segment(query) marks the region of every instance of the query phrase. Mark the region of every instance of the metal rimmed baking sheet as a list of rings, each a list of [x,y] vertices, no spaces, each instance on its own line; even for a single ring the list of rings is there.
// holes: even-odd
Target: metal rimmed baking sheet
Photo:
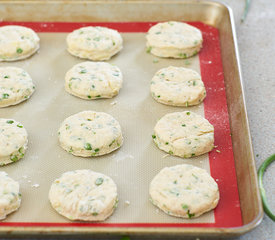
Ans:
[[[65,72],[75,63],[81,62],[68,54],[65,49],[65,42],[60,44],[65,38],[66,34],[54,30],[55,26],[48,25],[44,22],[40,27],[56,33],[41,33],[41,51],[35,56],[23,62],[13,63],[13,65],[24,67],[31,73],[38,87],[34,96],[27,102],[1,112],[1,117],[8,115],[22,122],[30,132],[30,149],[25,159],[13,166],[9,166],[5,169],[15,168],[14,175],[20,177],[22,171],[28,171],[27,177],[31,182],[40,184],[39,188],[28,186],[30,190],[24,200],[36,199],[43,187],[48,188],[52,179],[59,176],[62,171],[71,170],[74,157],[70,156],[57,146],[56,130],[63,119],[69,115],[85,109],[101,110],[110,113],[120,121],[126,138],[125,144],[122,148],[106,158],[94,159],[79,159],[80,163],[77,167],[89,167],[110,175],[120,184],[135,176],[133,172],[141,175],[142,171],[139,164],[143,161],[143,169],[147,169],[148,178],[139,183],[145,187],[137,189],[146,194],[149,179],[164,166],[171,165],[187,161],[200,165],[200,161],[204,162],[204,159],[190,160],[183,160],[171,157],[167,158],[160,158],[165,154],[153,146],[150,136],[154,125],[157,119],[166,113],[181,110],[177,108],[163,106],[155,102],[149,95],[149,82],[154,72],[158,69],[169,64],[186,66],[184,60],[159,60],[158,64],[153,63],[154,57],[145,53],[144,46],[144,33],[133,33],[133,24],[128,28],[130,33],[122,34],[126,41],[124,51],[111,61],[119,66],[125,75],[124,87],[118,97],[112,100],[105,100],[94,103],[84,101],[73,97],[64,92],[63,85]],[[200,21],[213,24],[220,30],[221,48],[221,58],[223,65],[226,91],[237,86],[236,82],[230,83],[228,79],[232,76],[228,72],[228,63],[224,62],[224,55],[230,46],[224,47],[224,32],[217,17],[214,22],[214,13],[218,16],[226,9],[214,3],[204,3],[212,13],[211,18],[205,20],[203,15],[197,15],[203,6],[193,3],[173,1],[168,7],[168,14],[173,9],[177,13],[173,15],[177,20]],[[90,15],[86,15],[82,4],[73,1],[67,7],[57,2],[44,6],[55,10],[62,9],[64,14],[57,17],[55,12],[49,14],[47,22],[51,20],[60,22],[68,20],[68,12],[72,15],[77,12],[81,13],[77,21],[88,22],[109,21],[114,22],[121,21],[120,17],[114,13],[108,15],[108,18],[97,18],[98,11],[91,11]],[[200,234],[220,234],[224,232],[235,234],[244,230],[241,224],[237,230],[222,226],[210,226],[197,225],[190,226],[187,222],[184,228],[164,226],[158,228],[157,232],[164,232],[168,234],[190,234],[190,232],[196,232]],[[153,231],[150,227],[142,226],[132,226],[124,227],[120,225],[109,229],[109,225],[100,229],[95,226],[80,229],[75,225],[69,225],[65,228],[61,225],[56,226],[50,231],[73,232],[88,232],[92,233],[108,231],[121,233],[130,231],[132,233],[144,233]],[[238,110],[244,118],[236,120],[236,112],[234,103],[227,91],[227,103],[229,107],[229,120],[233,134],[233,153],[237,152],[234,146],[243,143],[234,141],[234,131],[244,132],[249,144],[249,134],[244,131],[247,127],[244,109]],[[106,1],[104,11],[115,7],[124,6],[120,13],[131,12],[135,7],[137,11],[142,8],[136,8],[138,1],[130,2],[126,4],[110,2]],[[153,7],[152,15],[157,9],[162,13],[156,17],[151,16],[155,21],[168,20],[168,15],[160,10],[165,2],[148,2],[148,7]],[[44,208],[33,208],[36,216],[40,218],[42,210],[48,209],[50,214],[54,214],[63,222],[63,218],[56,215],[46,202],[47,194],[46,190],[41,194],[46,201],[40,204]],[[209,59],[192,58],[190,68],[206,71],[202,66],[209,64]],[[243,189],[240,184],[244,169],[238,166],[238,157],[235,153],[235,157],[239,187],[234,190],[239,190],[242,204]],[[48,232],[43,224],[39,226],[29,225],[30,229],[24,230],[33,233],[39,231]],[[86,8],[100,9],[104,6],[95,1],[86,1]],[[146,167],[153,151],[158,168]],[[181,17],[176,7],[181,7],[186,12],[186,8],[193,9],[191,14]],[[13,226],[6,225],[2,230],[22,231],[21,226],[17,224]],[[129,150],[133,145],[136,149],[141,145],[145,147],[140,154],[134,154]],[[123,205],[124,197],[122,197],[119,207],[110,221],[118,214],[123,214]],[[204,111],[207,118],[211,117],[211,111],[207,111],[201,107],[191,109],[200,113]],[[251,182],[253,183],[253,159],[245,159],[250,166]],[[124,16],[124,21],[136,21],[136,14],[129,14]],[[122,177],[114,175],[121,167],[125,167],[126,174]],[[16,6],[26,11],[31,11],[31,3]],[[18,12],[10,21],[24,21]],[[61,158],[62,169],[56,170],[55,161]],[[34,13],[33,21],[45,21],[46,16],[37,17]],[[136,119],[140,119],[137,124],[144,123],[143,127],[144,131],[138,131]],[[149,13],[145,10],[142,21],[148,21]],[[144,204],[154,210],[156,209],[143,197]],[[242,206],[243,218],[250,219],[245,213]],[[134,205],[135,201],[124,198],[131,201],[130,206],[139,207]],[[69,25],[63,23],[61,32]],[[132,83],[136,82],[143,86],[139,88]],[[11,222],[17,213],[6,220]],[[53,148],[61,154],[49,155],[54,153]],[[117,105],[111,105],[111,101],[118,101]],[[45,68],[40,69],[43,59]],[[119,110],[123,110],[126,114],[120,114]],[[27,111],[33,116],[25,116]],[[44,173],[48,178],[40,178]],[[235,49],[231,47],[231,54],[234,53]],[[8,2],[2,8],[8,8]],[[143,138],[137,136],[137,132],[141,134]],[[137,114],[144,112],[144,117]],[[131,165],[135,160],[138,165]],[[239,86],[240,94],[242,100],[242,92]],[[172,223],[179,221],[173,218]],[[41,5],[36,7],[42,11]],[[54,51],[46,51],[52,47]],[[135,102],[127,101],[134,98]],[[207,164],[201,165],[208,169]],[[253,195],[254,183],[251,188]],[[213,219],[206,224],[212,224]],[[42,161],[39,155],[44,156]],[[45,169],[50,165],[50,170]],[[236,131],[236,127],[242,128]],[[249,149],[245,153],[249,155]],[[18,172],[21,165],[21,173]],[[237,91],[232,91],[237,95]],[[24,116],[29,118],[24,120]],[[204,223],[201,218],[200,223]],[[34,111],[36,106],[38,110]]]

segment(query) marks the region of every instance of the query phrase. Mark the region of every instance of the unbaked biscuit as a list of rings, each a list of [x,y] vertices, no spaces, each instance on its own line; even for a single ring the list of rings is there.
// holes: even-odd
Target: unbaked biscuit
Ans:
[[[95,61],[108,60],[114,55],[118,53],[122,48],[123,41],[121,35],[115,30],[109,28],[97,26],[96,27],[88,26],[90,27],[85,27],[75,30],[67,36],[67,44],[69,53],[73,55],[81,58],[88,59]]]
[[[171,21],[167,22],[159,23],[150,28],[146,37],[147,41],[146,45],[147,47],[147,52],[150,52],[155,55],[160,57],[183,58],[187,58],[197,54],[201,50],[203,40],[202,35],[200,30],[188,24],[180,22]]]
[[[73,115],[65,119],[62,124],[58,132],[59,136],[59,140],[61,147],[70,153],[76,156],[89,157],[98,156],[102,155],[107,154],[119,148],[123,143],[123,139],[120,124],[109,114],[102,112],[88,111],[84,111]]]
[[[196,71],[189,69],[181,67],[177,67],[169,66],[169,67],[161,69],[155,74],[151,82],[151,93],[154,99],[159,102],[163,104],[175,106],[184,106],[186,107],[196,105],[202,102],[206,95],[205,88],[200,75]]]
[[[15,105],[30,98],[30,97],[33,93],[35,89],[32,79],[28,73],[24,70],[20,68],[14,67],[0,67],[0,108],[2,107],[6,107],[11,105]]]
[[[176,112],[167,114],[160,119],[157,123],[154,129],[154,135],[152,136],[155,143],[160,149],[172,155],[187,158],[200,155],[208,152],[212,150],[214,146],[214,127],[206,119],[199,115],[190,111],[186,111],[182,112]]]
[[[219,199],[219,192],[218,185],[210,175],[203,169],[186,164],[163,168],[154,178],[151,183],[149,192],[150,194],[151,202],[166,213],[173,216],[185,218],[193,218],[198,217],[204,213],[213,209],[217,206]]]
[[[26,27],[20,26],[10,25],[6,26],[0,27],[0,61],[14,61],[27,58],[35,53],[39,48],[39,42],[40,40],[38,36],[32,29]]]
[[[5,219],[7,215],[15,211],[20,207],[21,199],[21,195],[19,191],[19,186],[18,182],[14,181],[12,178],[8,177],[7,173],[5,172],[0,171],[0,220],[1,220]]]
[[[53,208],[60,214],[71,220],[96,221],[103,221],[111,215],[117,206],[118,201],[116,185],[112,179],[106,175],[88,170],[76,170],[74,171],[66,172],[59,178],[55,180],[51,186],[49,193],[49,199]]]
[[[66,91],[73,95],[83,99],[91,100],[92,99],[107,98],[111,98],[118,94],[119,91],[122,86],[122,74],[119,68],[115,66],[108,63],[102,62],[83,62],[74,66],[66,73],[65,80],[65,87]]]
[[[0,121],[0,166],[15,162],[24,157],[25,152],[26,152],[28,140],[26,131],[22,124],[12,119],[7,119],[1,118]]]

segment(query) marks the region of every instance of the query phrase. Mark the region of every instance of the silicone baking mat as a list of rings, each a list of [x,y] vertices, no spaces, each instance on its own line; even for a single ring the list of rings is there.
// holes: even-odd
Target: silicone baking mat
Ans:
[[[13,118],[22,123],[29,133],[29,143],[27,152],[24,158],[18,162],[0,168],[20,183],[22,198],[22,205],[18,211],[8,216],[6,220],[0,222],[0,226],[24,226],[103,227],[234,227],[242,225],[241,215],[235,171],[223,76],[218,30],[202,23],[189,23],[201,29],[203,36],[203,49],[197,56],[187,59],[161,59],[145,52],[145,34],[154,23],[144,22],[106,23],[16,22],[2,22],[1,25],[15,24],[29,27],[38,32],[41,42],[41,47],[38,53],[28,59],[10,63],[1,63],[0,66],[16,66],[21,67],[28,71],[32,77],[36,86],[36,91],[30,99],[21,104],[6,108],[0,109],[0,118]],[[108,62],[115,64],[122,70],[124,80],[123,87],[118,96],[112,99],[105,99],[86,101],[70,95],[64,91],[64,75],[74,64],[85,61],[72,56],[66,51],[66,44],[65,40],[68,33],[80,27],[89,25],[106,26],[117,30],[122,33],[125,48]],[[149,202],[148,188],[151,180],[163,167],[176,165],[183,163],[192,164],[206,169],[218,183],[220,191],[220,201],[216,209],[198,218],[190,219],[183,219],[169,216],[159,210]],[[119,204],[113,215],[103,223],[94,223],[72,222],[61,216],[52,209],[48,200],[48,193],[51,183],[64,172],[72,170],[86,168],[103,173],[112,177],[118,186]],[[103,111],[112,115],[121,123],[124,139],[124,145],[118,150],[105,156],[93,158],[82,158],[73,156],[58,146],[57,131],[62,121],[67,117],[83,110]],[[151,137],[154,126],[159,118],[168,113],[187,110],[188,109],[204,116],[215,126],[215,143],[217,147],[211,153],[190,159],[182,159],[177,157],[169,156],[154,145]],[[191,68],[201,73],[208,95],[202,105],[187,108],[166,106],[154,101],[150,95],[150,81],[155,72],[159,69],[170,65]]]

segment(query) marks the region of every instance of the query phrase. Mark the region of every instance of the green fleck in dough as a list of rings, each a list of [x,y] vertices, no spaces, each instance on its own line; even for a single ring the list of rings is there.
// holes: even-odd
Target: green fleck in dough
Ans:
[[[186,53],[180,53],[179,56],[181,58],[185,58],[183,59],[187,58],[187,57]]]
[[[17,48],[16,52],[19,54],[23,53],[23,50],[21,48]]]
[[[117,198],[113,207],[114,209],[117,208],[119,200],[118,202],[118,200]]]
[[[187,211],[187,212],[189,219],[190,219],[196,215],[191,213],[190,214],[190,210]]]
[[[70,153],[74,152],[73,151],[73,148],[71,146],[69,152]]]
[[[92,147],[90,143],[85,143],[84,148],[87,150],[92,150]]]
[[[87,70],[85,69],[83,69],[79,72],[82,74],[87,73]]]
[[[24,148],[22,147],[18,150],[19,152],[20,153],[24,155],[23,152]]]
[[[198,180],[198,177],[194,174],[192,172],[192,176],[197,180]]]
[[[100,41],[101,38],[100,37],[96,37],[92,40],[96,41]]]
[[[9,95],[10,94],[4,93],[2,95],[3,100],[4,99],[8,99]]]
[[[10,160],[14,162],[18,161],[18,157],[16,155],[12,155],[10,158]]]
[[[150,53],[152,49],[151,45],[150,48],[149,46],[146,50],[147,53]]]
[[[111,147],[115,141],[114,139],[109,145],[109,147]]]
[[[96,185],[98,186],[102,184],[104,180],[103,178],[97,178],[95,182]]]
[[[182,208],[184,209],[188,209],[188,205],[184,204],[182,204]]]

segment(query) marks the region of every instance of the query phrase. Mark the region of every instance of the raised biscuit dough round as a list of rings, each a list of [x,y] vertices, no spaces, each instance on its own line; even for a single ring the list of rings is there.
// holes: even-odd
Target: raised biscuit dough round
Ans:
[[[111,215],[116,207],[118,202],[117,189],[116,185],[112,179],[106,175],[88,170],[77,170],[63,173],[61,177],[55,180],[51,186],[49,193],[49,199],[53,208],[60,214],[71,220],[96,221],[103,221]]]
[[[200,155],[208,152],[212,150],[214,146],[214,127],[206,119],[199,115],[195,113],[188,111],[182,112],[176,112],[167,114],[160,119],[155,126],[154,131],[153,139],[157,146],[162,150],[172,155],[187,158]]]
[[[0,67],[0,108],[2,107],[6,107],[11,105],[15,105],[19,103],[28,99],[33,93],[35,89],[35,87],[31,78],[29,74],[24,70],[20,68],[14,67]]]
[[[5,219],[7,215],[15,211],[20,207],[21,199],[21,195],[19,191],[19,183],[10,178],[6,172],[0,171],[0,220],[1,220]]]
[[[59,135],[59,140],[61,147],[70,153],[76,156],[89,157],[98,156],[106,154],[111,152],[119,148],[123,143],[123,139],[120,124],[109,114],[102,112],[88,111],[84,111],[73,115],[65,119],[61,125],[58,133]]]
[[[27,148],[28,138],[27,133],[25,129],[22,124],[12,119],[8,119],[0,118],[0,166],[2,166],[13,162],[17,162],[20,159],[24,157],[25,152]]]
[[[81,28],[75,30],[67,36],[67,44],[69,53],[73,55],[81,58],[88,59],[95,61],[108,60],[114,55],[118,53],[122,48],[123,41],[121,35],[115,30],[109,28],[97,26],[95,27],[90,26]]]
[[[204,213],[213,209],[217,206],[219,199],[219,191],[217,183],[214,180],[205,170],[188,164],[183,164],[170,167],[166,167],[157,174],[151,182],[149,192],[152,203],[168,214],[173,216],[185,218],[193,218],[198,217]]]
[[[155,74],[151,82],[151,93],[154,99],[159,102],[167,105],[178,106],[189,106],[196,105],[202,102],[206,95],[205,88],[200,75],[196,71],[189,69],[181,67],[177,67],[169,66],[169,67],[161,69]]]
[[[74,66],[66,73],[65,80],[65,88],[67,92],[83,99],[88,99],[111,98],[118,94],[119,91],[122,86],[122,74],[119,68],[115,66],[108,63],[102,62],[82,62]]]
[[[187,58],[197,54],[200,50],[202,46],[203,41],[201,31],[195,27],[185,23],[173,21],[159,23],[155,25],[150,28],[146,37],[147,41],[146,45],[149,52],[155,55],[160,57],[183,58]]]
[[[39,42],[40,40],[37,34],[31,29],[26,27],[13,25],[6,26],[0,27],[0,61],[14,61],[27,58],[36,52],[39,48]]]

